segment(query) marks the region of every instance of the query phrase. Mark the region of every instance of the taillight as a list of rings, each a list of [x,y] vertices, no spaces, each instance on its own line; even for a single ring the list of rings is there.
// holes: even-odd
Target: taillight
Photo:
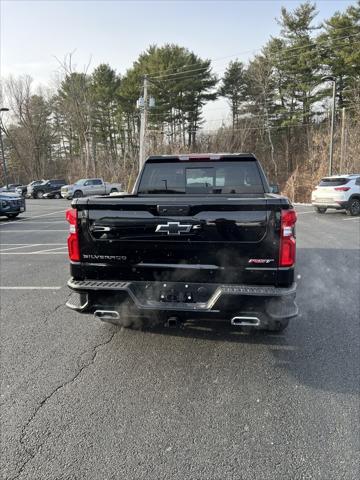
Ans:
[[[335,190],[338,191],[345,191],[343,192],[350,190],[350,187],[336,187]]]
[[[67,242],[68,242],[68,249],[69,257],[71,261],[80,261],[80,251],[78,231],[78,223],[77,210],[72,208],[66,211],[66,219],[69,223],[69,234]]]
[[[295,224],[297,219],[296,211],[292,209],[290,210],[281,210],[281,224],[280,241],[279,264],[280,267],[287,267],[295,265],[296,253]]]

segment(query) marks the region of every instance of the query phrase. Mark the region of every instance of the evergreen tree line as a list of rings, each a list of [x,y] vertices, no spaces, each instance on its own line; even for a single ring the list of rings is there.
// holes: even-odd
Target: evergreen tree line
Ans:
[[[316,5],[307,2],[290,11],[282,7],[278,21],[281,28],[279,36],[271,39],[247,64],[237,59],[231,61],[224,72],[217,71],[211,62],[178,45],[150,46],[124,75],[118,74],[110,65],[101,64],[90,73],[76,71],[71,54],[62,61],[59,84],[55,90],[34,89],[30,76],[10,77],[2,82],[2,103],[10,109],[7,122],[3,125],[5,151],[11,180],[26,182],[36,178],[64,177],[71,181],[79,177],[102,176],[106,179],[123,181],[126,186],[132,184],[138,169],[140,114],[138,99],[143,96],[143,78],[147,76],[150,96],[155,99],[155,106],[148,107],[147,153],[172,153],[196,151],[252,151],[259,156],[272,180],[283,184],[294,182],[294,175],[314,177],[325,168],[329,143],[329,115],[332,91],[331,82],[322,80],[325,75],[336,78],[336,104],[335,171],[360,169],[360,0],[342,12],[338,12],[320,25],[316,23]],[[232,117],[219,128],[204,127],[204,106],[220,97],[227,98]]]

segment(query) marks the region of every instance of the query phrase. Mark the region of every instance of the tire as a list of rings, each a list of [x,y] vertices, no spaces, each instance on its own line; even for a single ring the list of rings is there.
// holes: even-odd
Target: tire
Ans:
[[[7,214],[7,216],[9,219],[13,219],[17,217],[19,214],[20,213],[15,213],[11,214]]]
[[[325,214],[327,210],[327,208],[325,207],[315,207],[315,211],[320,214]]]
[[[44,191],[40,190],[36,192],[35,197],[35,198],[40,199],[42,199],[44,195]]]
[[[110,191],[110,193],[114,193],[119,191],[115,188],[112,188]]]
[[[73,197],[74,198],[79,198],[83,197],[83,195],[82,191],[78,190],[74,192]]]
[[[61,197],[62,196],[58,193],[55,193],[53,198],[56,199],[60,199]]]
[[[351,216],[355,216],[360,215],[360,199],[358,198],[353,198],[349,200],[349,204],[347,209],[346,210],[347,215]]]

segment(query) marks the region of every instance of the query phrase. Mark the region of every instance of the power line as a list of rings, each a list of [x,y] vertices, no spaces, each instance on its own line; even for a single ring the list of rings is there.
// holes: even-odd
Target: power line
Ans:
[[[200,67],[196,69],[190,70],[184,72],[180,72],[172,74],[171,78],[163,78],[160,76],[150,78],[159,78],[162,82],[166,82],[188,80],[195,78],[199,75],[199,80],[201,79],[200,74],[205,72],[209,67]],[[267,58],[273,61],[281,61],[282,59],[287,60],[298,57],[298,53],[293,55],[287,55],[288,50],[281,56],[278,54],[268,54]],[[299,47],[299,49],[310,48],[314,50],[325,45],[316,46],[318,45],[306,45],[308,46]],[[214,75],[223,73],[228,67],[224,67],[223,69],[216,71],[209,72]],[[341,42],[334,45],[337,47],[341,47],[347,44],[345,42]],[[351,44],[351,46],[358,45],[360,41],[356,41]],[[353,35],[354,36],[359,36],[360,32]],[[276,66],[273,62],[272,66]],[[198,71],[198,74],[194,73]],[[337,41],[341,39],[337,39]]]
[[[221,131],[222,128],[231,128],[232,131],[255,130],[263,130],[283,128],[292,127],[313,125],[314,126],[322,125],[325,123],[319,123],[312,122],[308,123],[296,123],[289,125],[279,125],[271,127],[264,126],[262,127],[246,127],[239,129],[232,129],[230,125],[226,125],[220,126],[211,130],[207,129],[200,129],[196,131],[203,132],[209,131],[214,132]],[[287,116],[294,117],[299,113],[299,120],[303,112],[298,110],[295,112],[282,112],[278,118],[274,118],[274,114],[269,114],[270,118],[269,117],[269,121],[281,121],[284,117],[286,118]],[[250,112],[244,112],[242,115],[249,113],[252,117],[242,118],[237,119],[240,121],[243,120],[247,120],[251,121],[257,118],[263,118],[266,114],[255,115]],[[320,112],[309,112],[308,116],[319,115],[325,115],[329,112],[325,111]],[[225,117],[206,121],[206,123],[212,123],[216,121],[226,121]],[[346,107],[346,111],[356,110],[360,107],[354,106]]]
[[[243,107],[262,107],[266,108],[268,106],[277,107],[285,109],[289,108],[289,106],[284,106],[278,103],[272,103],[278,101],[290,94],[286,92],[283,97],[277,96],[273,98],[273,102],[271,101],[264,102],[250,103],[246,104],[246,101],[242,102],[244,103]],[[171,113],[170,109],[175,109],[180,113],[175,113],[174,116],[182,114],[196,113],[200,111],[198,109],[188,110],[183,110],[179,109],[169,104],[169,110],[162,112],[149,112],[150,117],[163,117]],[[225,107],[220,107],[212,108],[211,111],[219,110],[226,111],[231,110],[230,104],[227,110]],[[347,89],[343,90],[343,93],[354,92],[360,91],[360,86],[359,88]],[[310,89],[314,88],[319,85],[318,83],[311,85],[303,85]],[[240,112],[239,115],[251,114],[251,112]],[[273,114],[286,114],[289,112],[277,112]],[[307,98],[310,99],[315,97],[314,95]],[[299,112],[299,110],[296,111]]]
[[[155,76],[150,77],[152,78],[160,78],[189,72],[191,71],[178,72],[178,69],[180,69],[198,65],[198,63],[191,64],[187,64],[176,68],[174,73],[166,74],[167,71],[174,71],[174,69],[169,68],[163,71],[161,75]],[[256,49],[239,52],[235,54],[229,55],[223,57],[219,57],[214,59],[209,59],[210,61],[215,62],[226,59],[235,57],[236,56],[249,53],[252,53],[263,50],[264,46]],[[317,44],[316,43],[309,45],[297,47],[291,47],[286,50],[288,51],[296,50],[300,49],[314,47],[320,43],[324,43],[319,40]],[[345,39],[350,38],[359,34],[360,33],[355,33],[357,34],[342,36],[344,37],[340,37],[333,39],[323,39],[324,42]],[[356,28],[353,26],[349,27],[342,27],[338,30],[345,29]]]
[[[325,38],[313,44],[296,47],[288,47],[286,51],[289,52],[296,51],[308,48],[314,48],[316,49],[319,44],[328,43],[332,43],[336,42],[340,40],[347,39],[360,35],[360,32],[350,35],[346,35],[342,37],[332,38],[333,39]],[[190,73],[194,71],[204,70],[208,69],[211,65],[204,67],[191,70],[179,71],[177,70],[181,69],[186,68],[193,66],[198,66],[198,63],[184,65],[173,70],[173,73],[166,74],[166,69],[159,75],[154,76],[150,75],[150,79],[158,79],[162,78],[169,77]],[[259,49],[245,51],[223,57],[219,57],[214,59],[210,59],[209,58],[210,62],[214,62],[229,58],[232,58],[239,55],[263,50],[264,46]]]
[[[289,112],[290,111],[268,113],[264,112],[260,114],[254,114],[251,112],[244,112],[239,115],[250,115],[247,117],[238,117],[238,121],[243,121],[248,120],[250,121],[257,118],[269,117],[269,121],[277,121],[281,120],[285,117],[296,117],[300,118],[304,116],[308,116],[323,115],[328,113],[328,110],[318,111],[303,112],[302,110],[295,110],[297,111]],[[207,123],[224,121],[228,119],[224,118],[221,118],[206,120],[206,124]],[[351,110],[359,108],[355,106],[348,107],[343,107],[347,110]],[[231,112],[228,113],[231,115]]]
[[[161,83],[166,82],[178,82],[195,79],[201,80],[200,73],[206,73],[201,71],[203,69],[197,69],[193,72],[198,71],[200,74],[188,74],[188,72],[179,75],[179,77],[165,78],[161,80]],[[223,69],[211,72],[214,75],[221,75],[226,71],[227,67],[224,67]],[[286,56],[282,57],[286,60],[293,58],[298,57],[297,53],[296,55]],[[352,47],[360,44],[360,40],[352,43]],[[272,59],[279,62],[280,59],[277,55],[277,57],[273,56]],[[307,85],[307,87],[312,88],[316,87],[317,84],[312,85],[314,86]],[[345,44],[343,43],[339,44],[335,46],[340,47]],[[272,62],[271,66],[276,66],[276,64]],[[161,85],[156,85],[159,87]],[[360,35],[360,32],[359,34],[356,35]]]
[[[320,123],[316,124],[312,123],[305,123],[300,124],[295,124],[283,126],[276,126],[270,127],[266,126],[256,127],[238,128],[234,129],[230,126],[224,128],[228,129],[226,131],[221,129],[222,128],[216,129],[206,129],[190,130],[185,127],[186,133],[191,133],[195,132],[199,134],[216,134],[222,136],[227,136],[232,135],[236,132],[240,132],[252,130],[254,131],[261,130],[267,131],[268,130],[273,130],[295,128],[304,128],[309,126],[322,127],[328,127],[327,123]],[[152,131],[152,133],[159,133],[164,134],[165,132],[161,130],[157,131]]]
[[[221,135],[225,134],[226,135],[232,134],[234,132],[238,132],[252,130],[268,130],[294,128],[301,128],[309,126],[327,126],[327,123],[302,123],[300,124],[290,124],[282,126],[273,126],[269,127],[265,125],[260,127],[252,127],[238,128],[234,129],[230,126],[225,128],[229,129],[229,131],[222,131],[221,128],[217,129],[209,129],[197,130],[198,133],[209,133],[216,132]]]

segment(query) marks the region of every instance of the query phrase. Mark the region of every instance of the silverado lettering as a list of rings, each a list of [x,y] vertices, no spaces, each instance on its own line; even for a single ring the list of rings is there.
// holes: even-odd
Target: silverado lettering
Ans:
[[[84,254],[83,257],[84,259],[101,260],[111,260],[126,261],[128,257],[124,256],[112,255],[88,255]]]

